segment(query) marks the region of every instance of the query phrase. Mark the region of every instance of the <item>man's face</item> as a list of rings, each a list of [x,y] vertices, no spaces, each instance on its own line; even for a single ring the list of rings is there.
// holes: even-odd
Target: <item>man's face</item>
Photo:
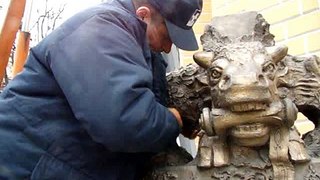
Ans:
[[[164,52],[169,53],[171,50],[172,42],[169,36],[169,34],[167,30],[166,25],[163,18],[159,16],[157,17],[151,18],[151,22],[149,24],[148,22],[147,31],[147,35],[149,43],[150,49],[156,52]]]

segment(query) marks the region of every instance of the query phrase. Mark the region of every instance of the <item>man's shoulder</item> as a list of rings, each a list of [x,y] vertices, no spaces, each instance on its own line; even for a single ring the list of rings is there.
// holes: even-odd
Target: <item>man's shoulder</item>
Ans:
[[[101,14],[113,14],[118,15],[114,17],[118,18],[131,19],[137,20],[133,7],[131,7],[130,1],[122,1],[116,0],[112,0],[101,4],[98,7],[102,8]]]
[[[96,30],[102,33],[108,31],[109,26],[116,26],[120,29],[126,30],[130,34],[135,34],[141,30],[139,25],[139,21],[131,11],[122,5],[117,0],[112,0],[87,9],[80,12],[76,14],[71,17],[66,21],[45,39],[50,39],[50,44],[58,42],[72,34],[78,30],[85,31],[87,28],[89,32],[89,30],[98,26],[101,27]]]
[[[132,4],[128,3],[132,1],[118,0],[111,0],[113,1],[108,1],[99,5],[92,9],[88,9],[87,13],[92,15],[91,18],[97,18],[101,20],[101,18],[104,22],[108,22],[110,23],[105,23],[107,27],[109,24],[115,25],[124,30],[129,32],[131,34],[136,34],[136,33],[140,34],[141,32],[145,33],[146,26],[142,21],[138,19],[135,13],[135,11]]]

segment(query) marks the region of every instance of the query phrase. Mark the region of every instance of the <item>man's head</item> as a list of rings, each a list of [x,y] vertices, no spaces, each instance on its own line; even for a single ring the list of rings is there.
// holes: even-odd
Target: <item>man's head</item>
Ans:
[[[151,49],[155,51],[159,51],[170,52],[172,43],[174,43],[178,48],[186,50],[197,50],[198,46],[192,27],[201,13],[202,5],[202,0],[133,0],[136,8],[136,12],[137,16],[141,18],[147,25],[147,34],[149,42]]]

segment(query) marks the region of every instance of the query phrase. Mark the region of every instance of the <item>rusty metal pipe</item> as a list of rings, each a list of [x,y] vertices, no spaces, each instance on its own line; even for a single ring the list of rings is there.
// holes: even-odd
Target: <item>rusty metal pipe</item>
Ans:
[[[19,31],[18,34],[16,51],[15,51],[13,68],[12,71],[12,76],[15,77],[18,73],[22,71],[24,65],[29,51],[30,33],[28,32],[23,31]]]
[[[5,71],[11,51],[14,41],[16,37],[16,34],[19,29],[21,24],[21,20],[23,16],[26,3],[26,0],[11,0],[8,9],[0,34],[0,85],[2,82],[4,77]]]

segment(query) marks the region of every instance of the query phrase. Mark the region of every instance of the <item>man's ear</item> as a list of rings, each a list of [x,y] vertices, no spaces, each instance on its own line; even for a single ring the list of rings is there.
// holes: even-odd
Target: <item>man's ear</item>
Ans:
[[[151,12],[150,8],[149,8],[145,6],[143,6],[139,7],[136,11],[136,15],[143,21],[147,23],[151,20]]]

